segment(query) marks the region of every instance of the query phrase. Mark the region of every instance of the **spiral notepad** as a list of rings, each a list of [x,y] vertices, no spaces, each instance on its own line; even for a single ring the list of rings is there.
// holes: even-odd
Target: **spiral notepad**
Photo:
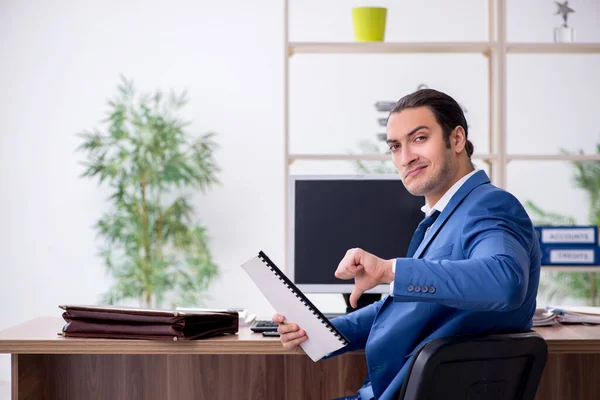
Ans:
[[[258,255],[241,266],[251,278],[277,312],[285,316],[287,321],[295,323],[306,332],[308,339],[300,345],[307,355],[316,362],[326,355],[347,345],[349,340],[340,332],[333,325],[261,250]]]

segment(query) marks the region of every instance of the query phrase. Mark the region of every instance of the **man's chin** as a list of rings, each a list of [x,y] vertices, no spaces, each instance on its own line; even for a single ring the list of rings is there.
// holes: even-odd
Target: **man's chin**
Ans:
[[[407,190],[411,195],[418,196],[422,196],[424,195],[422,187],[410,186],[406,186],[405,184],[405,186]]]
[[[425,182],[411,182],[407,184],[405,182],[405,187],[410,194],[416,196],[425,196],[431,189],[429,182],[427,181]]]

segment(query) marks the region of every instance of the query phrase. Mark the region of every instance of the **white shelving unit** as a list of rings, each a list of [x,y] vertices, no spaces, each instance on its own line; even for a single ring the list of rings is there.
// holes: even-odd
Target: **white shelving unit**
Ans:
[[[488,29],[488,41],[476,42],[372,42],[368,43],[348,42],[289,42],[289,0],[284,0],[284,125],[284,141],[285,163],[284,167],[285,209],[285,238],[286,248],[284,260],[287,260],[288,235],[287,230],[289,166],[297,160],[389,160],[389,155],[373,154],[291,154],[289,147],[290,128],[289,123],[289,79],[290,73],[289,64],[290,58],[307,54],[392,54],[461,53],[466,54],[480,53],[488,59],[489,112],[489,146],[487,154],[473,154],[473,158],[487,163],[490,167],[490,177],[493,184],[505,189],[507,164],[514,160],[557,161],[587,161],[600,160],[600,155],[534,154],[508,154],[506,146],[506,61],[508,53],[533,54],[600,54],[600,43],[506,43],[506,0],[488,0],[487,5]],[[590,271],[590,268],[552,267],[553,270],[581,270]]]

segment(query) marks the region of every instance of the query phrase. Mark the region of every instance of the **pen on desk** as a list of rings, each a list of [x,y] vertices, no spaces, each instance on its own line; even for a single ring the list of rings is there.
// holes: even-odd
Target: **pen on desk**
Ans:
[[[547,310],[552,313],[556,315],[564,315],[564,310],[560,309],[561,308],[547,307]]]

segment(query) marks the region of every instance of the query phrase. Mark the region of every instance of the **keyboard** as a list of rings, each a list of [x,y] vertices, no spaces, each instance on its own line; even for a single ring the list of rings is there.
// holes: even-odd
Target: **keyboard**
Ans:
[[[272,332],[276,332],[278,327],[278,324],[270,320],[255,320],[252,324],[250,328],[253,332],[255,332],[259,333],[267,331]]]
[[[260,333],[263,332],[276,332],[279,325],[270,320],[256,320],[251,324],[250,329],[254,332]],[[345,315],[345,313],[325,313],[324,316],[329,319]]]

